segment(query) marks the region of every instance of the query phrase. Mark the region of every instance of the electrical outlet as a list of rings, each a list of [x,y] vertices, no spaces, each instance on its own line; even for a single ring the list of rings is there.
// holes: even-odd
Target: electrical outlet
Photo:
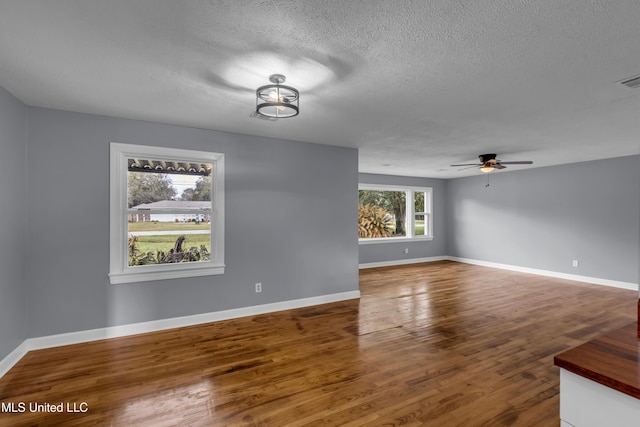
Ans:
[[[256,283],[255,286],[255,292],[258,293],[262,292],[262,283]]]
[[[579,267],[579,261],[577,260],[573,260],[572,265],[574,267]]]
[[[408,254],[409,253],[409,249],[407,248],[405,248],[404,251],[405,254]]]

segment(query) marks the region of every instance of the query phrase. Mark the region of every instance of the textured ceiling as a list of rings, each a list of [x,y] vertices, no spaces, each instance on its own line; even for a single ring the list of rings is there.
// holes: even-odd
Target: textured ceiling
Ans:
[[[358,148],[360,172],[448,178],[482,173],[474,169],[459,171],[448,164],[475,161],[478,154],[496,152],[502,160],[533,160],[535,167],[640,153],[640,89],[628,89],[615,82],[640,73],[640,3],[636,0],[550,0],[334,1],[56,0],[0,0],[0,84],[28,105],[162,122],[231,132]],[[282,73],[301,93],[299,117],[270,121],[251,117],[255,106],[255,90],[274,73]],[[511,166],[508,171],[531,166]]]

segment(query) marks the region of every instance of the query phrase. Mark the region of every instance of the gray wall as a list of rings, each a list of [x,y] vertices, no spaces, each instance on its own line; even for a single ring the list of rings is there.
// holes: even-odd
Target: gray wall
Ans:
[[[357,290],[357,264],[447,255],[636,283],[639,275],[640,207],[640,156],[494,174],[487,189],[484,176],[447,180],[357,174],[356,150],[37,108],[29,108],[0,88],[0,235],[0,359],[27,338],[160,319]],[[109,145],[110,141],[225,152],[226,157],[226,274],[217,276],[116,285],[108,284]],[[435,239],[431,241],[357,246],[357,182],[433,187]],[[263,294],[254,293],[254,283],[260,281],[264,286]],[[571,267],[571,259],[580,259],[580,268]]]
[[[26,233],[26,166],[27,108],[18,100],[0,86],[0,261],[0,361],[28,337],[27,294],[24,278],[25,258],[29,250],[25,251]]]
[[[453,256],[633,283],[638,283],[640,206],[640,178],[639,155],[511,172],[502,172],[491,175],[490,187],[485,187],[487,177],[481,176],[447,180],[447,220],[448,252]],[[579,260],[579,268],[571,267],[574,259]]]
[[[28,254],[39,262],[28,269],[30,320],[29,332],[32,337],[209,312],[358,290],[357,204],[357,150],[325,146],[45,109],[31,108],[29,112],[28,242],[32,243]],[[224,275],[126,284],[110,285],[107,277],[109,260],[109,144],[116,142],[221,152],[226,154],[226,236],[225,253],[226,271]],[[263,292],[257,295],[253,289],[256,282],[263,282]],[[264,126],[278,126],[282,123],[265,122]]]
[[[446,255],[447,230],[446,225],[446,198],[445,181],[440,179],[408,177],[361,173],[358,178],[360,183],[433,187],[433,218],[434,236],[433,240],[423,241],[388,242],[373,244],[359,244],[359,260],[360,264],[397,261]],[[403,253],[405,248],[409,249],[408,254]]]

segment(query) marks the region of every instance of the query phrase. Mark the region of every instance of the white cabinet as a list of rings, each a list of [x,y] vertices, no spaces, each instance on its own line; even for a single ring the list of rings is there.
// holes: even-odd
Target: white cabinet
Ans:
[[[560,409],[561,427],[636,427],[640,426],[640,400],[580,376],[561,368],[560,373]]]

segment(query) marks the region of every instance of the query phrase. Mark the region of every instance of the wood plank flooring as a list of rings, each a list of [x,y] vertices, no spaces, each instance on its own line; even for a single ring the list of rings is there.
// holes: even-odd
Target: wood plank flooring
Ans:
[[[361,299],[146,334],[30,352],[0,380],[0,403],[26,404],[25,413],[0,413],[1,426],[350,426],[559,426],[558,369],[553,363],[553,355],[635,320],[637,292],[452,262],[439,262],[363,270],[360,274]],[[29,404],[46,402],[54,405],[86,403],[87,412],[30,412]]]

